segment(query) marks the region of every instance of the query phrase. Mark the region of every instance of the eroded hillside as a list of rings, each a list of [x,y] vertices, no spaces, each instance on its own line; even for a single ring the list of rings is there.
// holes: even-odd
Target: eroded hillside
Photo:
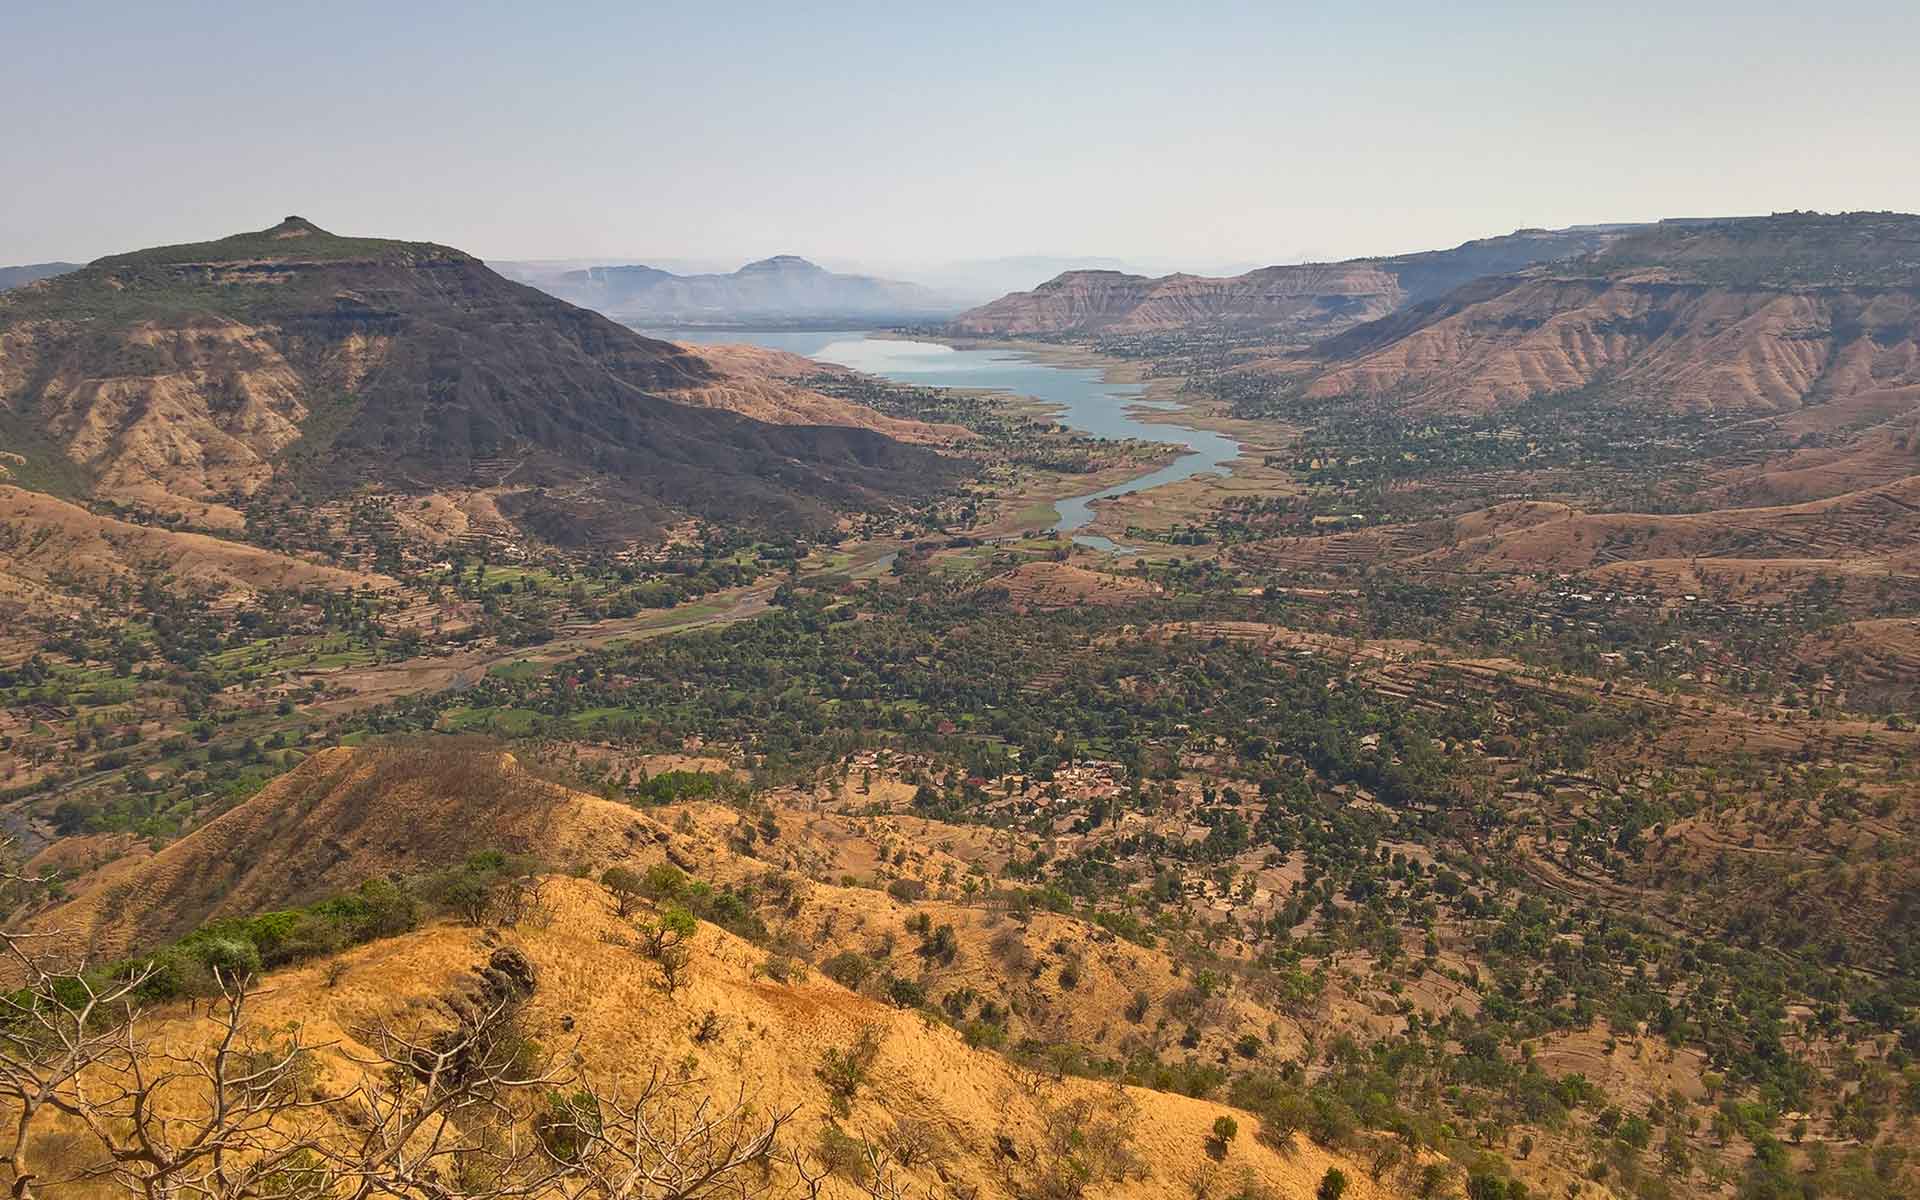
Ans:
[[[262,233],[110,257],[79,271],[8,292],[0,303],[0,421],[21,482],[143,508],[209,527],[239,529],[250,498],[331,496],[371,484],[410,493],[514,482],[510,515],[552,539],[651,535],[686,514],[792,531],[824,528],[843,510],[884,506],[953,478],[952,465],[865,428],[774,424],[670,400],[672,392],[721,386],[725,375],[696,355],[504,279],[461,251],[433,244],[336,237],[296,217]]]

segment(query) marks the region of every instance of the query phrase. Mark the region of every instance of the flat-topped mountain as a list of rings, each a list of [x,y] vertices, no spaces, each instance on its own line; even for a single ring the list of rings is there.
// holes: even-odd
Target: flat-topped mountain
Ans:
[[[868,430],[775,425],[670,400],[670,394],[711,384],[722,374],[699,356],[499,276],[470,254],[434,243],[339,237],[295,216],[272,228],[214,241],[113,255],[72,273],[0,295],[0,444],[19,456],[11,482],[232,524],[250,498],[270,488],[295,497],[335,494],[367,485],[410,491],[477,485],[511,486],[510,512],[556,540],[644,533],[685,514],[775,528],[821,528],[841,510],[887,504],[952,477],[947,461]]]
[[[1397,403],[1419,411],[1487,409],[1604,380],[1627,396],[1684,409],[1777,412],[1842,401],[1920,403],[1920,217],[1891,213],[1786,214],[1755,218],[1668,221],[1629,233],[1592,255],[1486,279],[1327,339],[1309,356],[1321,363],[1309,396],[1394,395]]]
[[[1028,292],[1017,292],[959,315],[948,325],[948,332],[962,336],[999,336],[1157,332],[1212,327],[1270,331],[1278,338],[1316,338],[1436,297],[1472,279],[1593,251],[1619,237],[1623,226],[1587,226],[1555,231],[1531,230],[1466,243],[1454,249],[1336,263],[1271,266],[1233,277],[1215,278],[1185,274],[1151,277],[1111,271],[1070,271]]]
[[[1392,277],[1368,264],[1274,266],[1234,277],[1218,278],[1181,274],[1155,278],[1104,270],[1069,271],[1028,292],[1011,295],[960,315],[946,327],[959,336],[1010,336],[1070,333],[1145,333],[1209,325],[1270,328],[1281,334],[1312,334],[1385,315],[1395,307],[1400,290]]]
[[[796,255],[780,255],[747,264],[732,273],[681,275],[647,266],[601,266],[566,272],[539,284],[557,296],[624,320],[694,324],[788,323],[801,320],[908,319],[948,315],[960,306],[917,284],[832,272]]]

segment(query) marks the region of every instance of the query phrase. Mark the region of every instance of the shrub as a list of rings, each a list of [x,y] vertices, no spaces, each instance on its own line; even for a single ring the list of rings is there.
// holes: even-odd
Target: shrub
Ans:
[[[642,878],[641,890],[648,898],[657,902],[678,899],[687,888],[687,877],[679,868],[670,863],[661,863],[648,868]]]
[[[830,1106],[836,1114],[843,1117],[850,1114],[852,1104],[879,1054],[878,1032],[872,1026],[864,1027],[853,1043],[845,1049],[829,1048],[815,1074],[827,1088]]]
[[[830,1173],[842,1176],[858,1186],[867,1183],[868,1169],[865,1151],[862,1143],[830,1123],[821,1127],[816,1155]]]
[[[887,998],[896,1006],[902,1008],[918,1008],[927,1005],[926,991],[916,982],[902,977],[895,977],[887,985]]]
[[[856,991],[875,969],[872,960],[865,955],[851,951],[845,951],[825,961],[820,968],[825,975],[849,989]]]
[[[547,1094],[545,1108],[535,1116],[534,1130],[547,1152],[558,1163],[576,1163],[598,1130],[601,1123],[598,1105],[591,1093],[581,1090],[569,1096],[553,1090]]]
[[[772,954],[759,966],[759,973],[767,978],[784,985],[804,977],[806,965],[782,954]]]
[[[1254,1112],[1260,1118],[1259,1139],[1277,1149],[1286,1149],[1293,1133],[1312,1126],[1316,1115],[1314,1106],[1300,1089],[1273,1075],[1253,1073],[1235,1079],[1228,1097],[1234,1106]]]
[[[1316,1191],[1316,1200],[1338,1200],[1345,1192],[1348,1186],[1348,1180],[1344,1172],[1337,1168],[1329,1167],[1322,1177]]]
[[[259,948],[250,941],[239,937],[216,937],[192,943],[186,948],[211,971],[229,981],[245,978],[258,973],[263,966]]]
[[[214,990],[212,976],[200,959],[176,946],[164,949],[133,968],[147,970],[147,977],[136,991],[141,999],[150,1002],[158,1002],[186,996],[203,995]]]
[[[918,951],[920,955],[942,965],[951,965],[958,956],[958,942],[955,930],[951,924],[944,923],[926,934]]]

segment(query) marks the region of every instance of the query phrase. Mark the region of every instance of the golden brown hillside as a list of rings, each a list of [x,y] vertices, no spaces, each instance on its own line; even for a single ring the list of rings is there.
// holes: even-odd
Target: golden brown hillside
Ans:
[[[77,587],[92,591],[108,583],[160,579],[179,591],[232,598],[265,590],[319,587],[342,591],[395,588],[395,581],[380,575],[352,571],[198,533],[179,532],[110,518],[44,494],[0,484],[0,595],[21,599],[45,597]]]
[[[473,972],[492,960],[531,970],[532,989],[515,1007],[517,1035],[532,1043],[522,1053],[568,1079],[551,1085],[557,1095],[583,1083],[631,1100],[655,1072],[679,1094],[653,1112],[686,1115],[701,1094],[724,1105],[741,1095],[758,1123],[777,1112],[785,1117],[775,1153],[734,1181],[752,1195],[796,1195],[798,1170],[828,1174],[820,1196],[865,1196],[860,1165],[842,1148],[863,1138],[893,1150],[887,1195],[1151,1197],[1175,1194],[1309,1196],[1329,1167],[1342,1168],[1359,1200],[1412,1194],[1392,1173],[1376,1184],[1362,1163],[1331,1155],[1296,1135],[1275,1148],[1255,1136],[1256,1118],[1215,1103],[1020,1070],[992,1053],[969,1049],[955,1030],[851,993],[821,976],[769,978],[764,952],[708,924],[693,935],[681,985],[668,993],[653,962],[632,946],[633,925],[616,917],[603,890],[584,880],[552,879],[543,889],[540,911],[508,930],[439,925],[351,950],[329,963],[276,973],[247,1011],[246,1043],[296,1034],[309,1051],[301,1075],[305,1095],[341,1092],[361,1081],[379,1046],[370,1031],[383,1027],[423,1035],[459,1028],[467,998],[485,991]],[[151,1054],[206,1055],[215,1025],[180,1008],[159,1008],[140,1022],[139,1039]],[[29,1148],[43,1181],[97,1164],[97,1147],[70,1122],[50,1120]],[[471,1136],[490,1115],[512,1111],[525,1124],[546,1101],[544,1088],[503,1089],[495,1103],[457,1118]],[[283,1122],[311,1137],[351,1142],[358,1132],[338,1103]],[[49,1188],[47,1196],[80,1198],[115,1194],[111,1185],[96,1183]],[[858,1054],[858,1070],[827,1079],[829,1055]],[[1226,1144],[1213,1140],[1220,1117],[1234,1118],[1240,1132]],[[177,1114],[193,1110],[190,1085],[169,1093]]]
[[[236,807],[154,854],[131,854],[79,879],[72,899],[34,917],[33,928],[59,931],[98,958],[120,956],[180,936],[207,920],[297,905],[349,889],[364,880],[455,862],[482,848],[534,854],[551,863],[603,863],[624,858],[665,832],[631,808],[560,787],[525,771],[512,757],[473,741],[451,740],[355,751],[344,747],[322,750]]]
[[[969,440],[973,435],[963,427],[892,418],[859,404],[823,394],[801,384],[802,379],[836,370],[794,354],[746,344],[683,346],[689,354],[697,354],[714,368],[715,377],[671,393],[678,402],[729,411],[771,424],[840,426],[873,430],[903,442],[948,445]]]
[[[1206,1135],[1237,1072],[1312,1083],[1350,1069],[1355,1048],[1483,1013],[1496,995],[1481,942],[1452,916],[1431,923],[1424,969],[1402,980],[1371,943],[1344,946],[1290,972],[1262,961],[1262,931],[1311,878],[1304,860],[1255,845],[1177,883],[1166,920],[1101,925],[1089,909],[1046,910],[1009,883],[1019,862],[1092,853],[1139,838],[1192,845],[1207,839],[1201,783],[1189,777],[1109,830],[1006,830],[920,818],[907,762],[868,756],[811,785],[639,810],[547,782],[494,749],[450,741],[328,751],[157,854],[95,839],[92,849],[126,856],[68,880],[73,898],[29,923],[103,956],[158,943],[208,918],[237,917],[351,891],[364,879],[415,875],[488,848],[530,853],[576,877],[550,877],[482,916],[534,962],[543,982],[527,1012],[527,1031],[551,1050],[575,1033],[600,1085],[655,1055],[726,1091],[745,1075],[763,1096],[801,1106],[789,1138],[819,1142],[821,1062],[879,1027],[868,1083],[842,1124],[854,1137],[932,1123],[954,1155],[933,1194],[1036,1195],[1030,1144],[1073,1098],[1131,1096],[1150,1177],[1090,1183],[1086,1195],[1161,1195],[1207,1182],[1213,1195],[1236,1195],[1246,1167],[1279,1196],[1307,1195],[1326,1164],[1367,1179],[1391,1138],[1379,1132],[1329,1132],[1335,1156],[1295,1135],[1277,1160],[1252,1139],[1262,1120],[1247,1113],[1217,1161]],[[1677,771],[1752,734],[1742,752],[1775,769],[1845,751],[1856,764],[1905,753],[1912,743],[1856,721],[1753,727],[1737,708],[1529,669],[1519,662],[1441,658],[1436,645],[1326,638],[1247,622],[1141,628],[1135,637],[1258,645],[1275,658],[1342,657],[1361,667],[1355,681],[1382,698],[1489,709],[1506,722],[1545,704],[1589,704],[1631,729],[1636,710],[1658,708],[1664,719],[1620,751],[1633,770]],[[1541,825],[1488,848],[1536,888],[1686,932],[1699,918],[1674,905],[1673,875],[1716,872],[1715,857],[1739,863],[1738,886],[1714,889],[1729,904],[1745,893],[1785,909],[1795,877],[1774,872],[1777,816],[1752,807],[1662,829],[1640,868],[1599,880],[1571,864],[1570,838],[1605,795],[1597,776],[1561,775],[1538,802]],[[255,1016],[272,1029],[293,1018],[352,1051],[369,1022],[448,1020],[438,999],[498,944],[460,925],[442,924],[279,975]],[[1628,1024],[1601,1020],[1529,1038],[1532,1061],[1589,1078],[1632,1107],[1710,1104],[1709,1063]],[[658,964],[624,944],[614,896],[589,880],[613,865],[639,872],[671,864],[676,895],[718,924],[701,924],[684,982],[665,994]],[[1589,1179],[1582,1127],[1535,1127],[1509,1170],[1551,1193],[1609,1194]],[[1821,876],[1853,888],[1860,925],[1894,909],[1904,882],[1898,870],[1854,873],[1842,861],[1852,822],[1808,809],[1794,819],[1836,849]],[[1056,774],[1037,796],[1096,794],[1112,777],[1080,767]],[[715,758],[647,759],[648,770],[725,771]],[[1379,853],[1438,867],[1430,847],[1396,838]],[[1375,1195],[1413,1194],[1417,1177],[1389,1166]],[[1091,1080],[1120,1077],[1213,1097],[1202,1101]],[[1514,1131],[1481,1130],[1471,1145],[1512,1151]],[[1189,760],[1232,779],[1229,753]],[[1896,837],[1913,816],[1896,806],[1882,823]],[[352,1071],[333,1059],[322,1077],[344,1085]],[[629,916],[648,921],[659,908],[635,899]],[[1845,935],[1871,945],[1875,931],[1848,923]],[[1482,1152],[1450,1141],[1461,1164]],[[618,761],[617,747],[576,747]],[[238,926],[215,926],[209,950]],[[1354,813],[1378,806],[1353,794]]]

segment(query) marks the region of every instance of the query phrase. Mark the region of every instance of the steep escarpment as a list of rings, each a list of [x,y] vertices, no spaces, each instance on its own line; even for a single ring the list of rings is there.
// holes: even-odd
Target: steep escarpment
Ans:
[[[1920,404],[1920,218],[1885,214],[1785,215],[1714,222],[1674,221],[1621,238],[1607,249],[1578,261],[1477,281],[1443,297],[1327,339],[1313,351],[1308,397],[1381,396],[1412,412],[1482,411],[1603,381],[1625,399],[1666,409],[1783,414],[1814,405],[1852,404],[1877,395]]]
[[[470,255],[437,244],[336,237],[296,217],[272,229],[218,241],[118,255],[0,298],[0,440],[26,460],[17,477],[55,481],[63,490],[230,525],[247,499],[271,487],[296,495],[329,495],[370,484],[411,491],[512,480],[521,516],[559,534],[639,536],[684,513],[782,529],[821,528],[840,510],[883,505],[939,485],[954,474],[944,460],[868,430],[768,425],[733,413],[673,403],[666,393],[710,384],[721,375],[699,356],[500,277]]]
[[[1070,271],[1028,292],[1015,293],[960,315],[947,328],[957,336],[996,336],[1139,333],[1220,327],[1268,332],[1282,340],[1315,338],[1383,317],[1407,305],[1422,303],[1478,277],[1586,253],[1610,244],[1625,226],[1595,226],[1553,231],[1533,230],[1469,242],[1453,249],[1335,263],[1274,266],[1223,279],[1180,274],[1154,278],[1111,271]]]
[[[1011,295],[956,317],[947,330],[961,336],[1010,336],[1065,333],[1137,333],[1175,330],[1200,325],[1273,328],[1276,332],[1302,333],[1346,325],[1390,312],[1399,301],[1399,288],[1391,276],[1365,265],[1316,265],[1300,267],[1276,266],[1234,277],[1214,278],[1182,274],[1153,278],[1112,271],[1070,271],[1029,292]]]

